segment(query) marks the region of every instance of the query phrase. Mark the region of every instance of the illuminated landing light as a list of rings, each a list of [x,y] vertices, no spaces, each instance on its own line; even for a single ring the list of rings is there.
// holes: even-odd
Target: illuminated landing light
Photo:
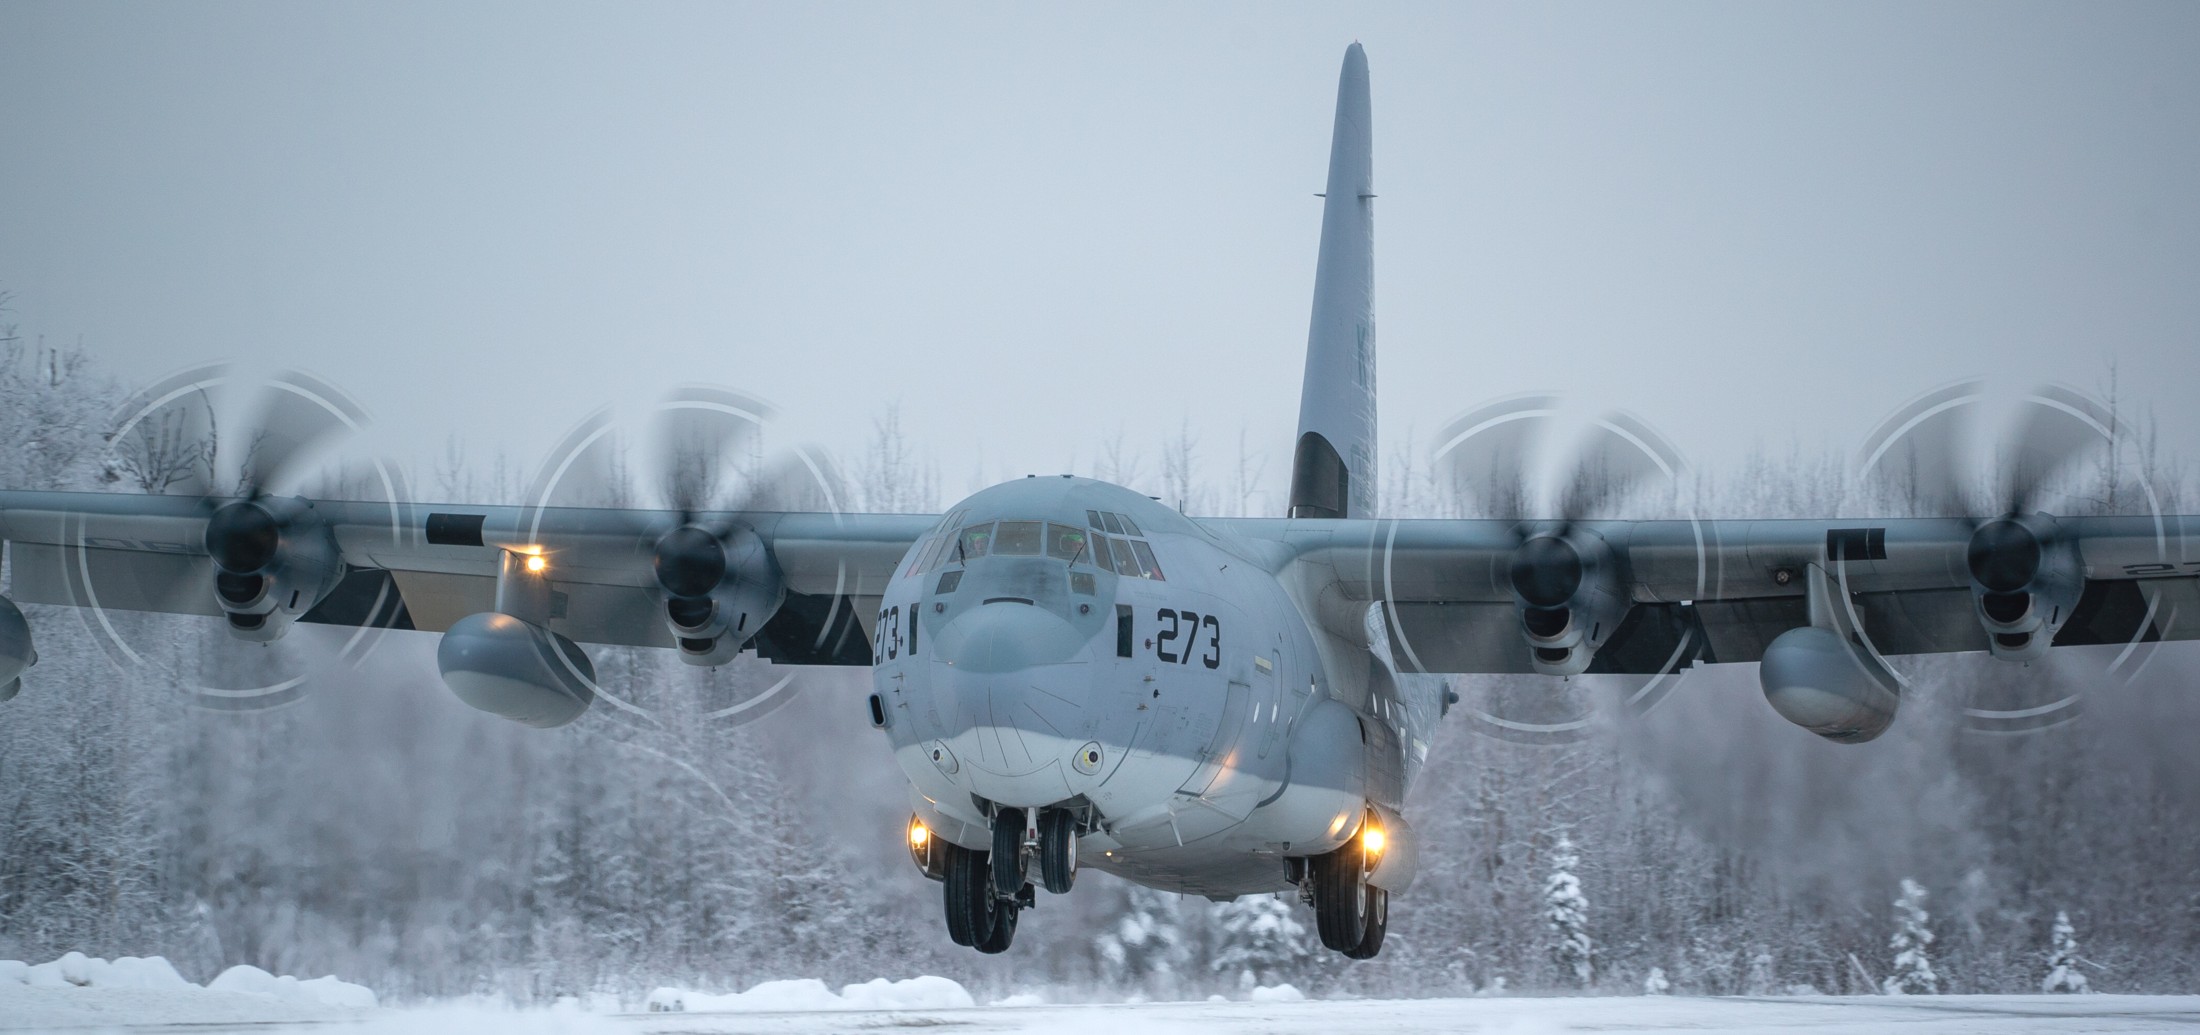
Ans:
[[[541,574],[547,570],[547,559],[541,555],[537,554],[528,556],[524,562],[525,570],[531,574]]]
[[[913,861],[920,871],[935,875],[930,849],[931,833],[926,825],[918,817],[912,816],[906,834],[907,846]]]
[[[1385,832],[1371,824],[1363,829],[1360,838],[1364,852],[1369,858],[1380,856],[1384,850],[1387,840]]]

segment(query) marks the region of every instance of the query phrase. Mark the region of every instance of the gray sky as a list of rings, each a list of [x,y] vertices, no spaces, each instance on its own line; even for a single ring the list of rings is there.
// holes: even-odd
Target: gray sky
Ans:
[[[2200,443],[2200,132],[2200,4],[1202,6],[57,4],[0,5],[0,277],[25,331],[75,336],[136,381],[216,357],[295,365],[346,386],[380,418],[392,449],[425,458],[449,435],[530,464],[594,405],[642,401],[678,381],[724,382],[778,402],[805,435],[849,453],[893,400],[952,498],[974,478],[1088,468],[1106,437],[1149,448],[1188,415],[1219,485],[1241,426],[1268,456],[1268,488],[1286,481],[1338,62],[1355,38],[1368,46],[1374,93],[1380,375],[1386,443],[1497,395],[1549,387],[1641,414],[1703,465],[1729,464],[1749,438],[1854,447],[1876,420],[1919,391],[1964,375],[2096,385],[2116,359],[2128,391],[2159,410],[2167,443]]]

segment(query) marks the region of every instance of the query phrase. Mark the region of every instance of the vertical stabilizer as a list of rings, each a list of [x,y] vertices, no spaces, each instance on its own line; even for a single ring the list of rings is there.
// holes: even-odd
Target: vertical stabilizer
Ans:
[[[1376,494],[1376,381],[1373,270],[1372,176],[1369,77],[1363,48],[1356,42],[1346,52],[1340,78],[1292,477],[1289,514],[1293,517],[1331,518],[1372,516]]]

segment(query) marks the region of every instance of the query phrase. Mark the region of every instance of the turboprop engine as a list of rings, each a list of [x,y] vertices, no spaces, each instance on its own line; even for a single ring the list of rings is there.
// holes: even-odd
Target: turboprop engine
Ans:
[[[694,665],[714,667],[729,662],[777,611],[786,594],[780,571],[764,541],[750,528],[736,525],[719,532],[691,522],[666,533],[653,547],[653,572],[661,590],[666,621],[678,645],[680,659]]]
[[[213,564],[215,596],[233,635],[250,641],[267,642],[280,638],[296,619],[316,606],[341,580],[346,570],[331,532],[305,500],[293,498],[261,497],[224,504],[209,517],[203,542]]]
[[[534,728],[551,728],[568,724],[581,716],[593,702],[595,674],[588,656],[570,639],[509,614],[489,611],[462,618],[446,631],[437,649],[438,666],[445,683],[460,700],[475,708]]]
[[[32,645],[29,627],[23,615],[13,602],[0,596],[0,701],[11,700],[21,689],[21,674],[38,660]]]
[[[1513,551],[1508,573],[1534,669],[1540,674],[1570,676],[1586,671],[1595,653],[1623,620],[1630,604],[1617,579],[1617,559],[1603,538],[1577,526],[1562,532],[1543,532],[1528,537]]]
[[[2083,567],[2073,538],[2062,534],[2056,519],[2043,513],[1999,517],[1978,525],[1968,543],[1966,555],[1978,617],[1988,633],[1992,655],[2005,660],[2028,661],[2044,655],[2059,628],[2068,620],[2084,590]]]

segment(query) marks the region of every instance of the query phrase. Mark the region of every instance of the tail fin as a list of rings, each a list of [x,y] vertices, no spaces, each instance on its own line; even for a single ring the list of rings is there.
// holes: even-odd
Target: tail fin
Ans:
[[[1376,411],[1371,136],[1368,68],[1362,46],[1355,42],[1346,52],[1340,78],[1292,478],[1289,515],[1293,517],[1333,518],[1372,516],[1376,494]]]

